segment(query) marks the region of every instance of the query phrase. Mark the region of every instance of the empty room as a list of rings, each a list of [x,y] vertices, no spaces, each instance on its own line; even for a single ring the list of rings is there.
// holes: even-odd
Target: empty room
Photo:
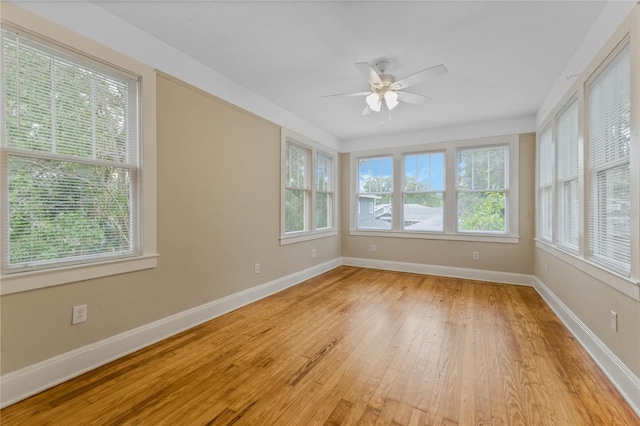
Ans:
[[[635,1],[426,1],[0,0],[1,35],[0,84],[0,424],[5,425],[593,425],[640,425],[640,5]]]

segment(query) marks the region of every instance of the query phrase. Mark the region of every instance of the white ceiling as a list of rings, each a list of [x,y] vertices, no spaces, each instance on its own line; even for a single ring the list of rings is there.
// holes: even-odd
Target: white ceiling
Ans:
[[[383,134],[424,130],[535,114],[549,91],[604,7],[605,1],[327,1],[165,1],[129,0],[125,1],[93,1],[98,5],[292,113],[343,140]],[[408,90],[434,98],[431,103],[424,105],[400,104],[391,114],[391,121],[382,124],[380,114],[360,115],[365,105],[363,98],[322,98],[323,95],[368,90],[368,84],[352,63],[363,61],[374,63],[382,57],[392,62],[389,72],[400,78],[425,68],[444,63],[449,73]]]

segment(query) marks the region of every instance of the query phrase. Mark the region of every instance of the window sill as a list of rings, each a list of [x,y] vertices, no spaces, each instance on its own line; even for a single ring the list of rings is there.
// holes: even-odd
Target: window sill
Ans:
[[[519,243],[520,237],[507,235],[490,235],[486,234],[480,235],[462,234],[458,234],[415,232],[397,232],[382,230],[374,230],[350,229],[348,235],[355,236],[364,236],[387,237],[400,238],[423,239],[440,240],[463,241],[502,243],[515,244]]]
[[[557,258],[620,292],[637,301],[640,301],[640,283],[635,279],[623,276],[608,270],[577,255],[554,246],[549,245],[547,242],[536,239],[536,247]]]
[[[284,236],[280,237],[280,246],[285,245],[297,243],[312,240],[334,236],[338,236],[338,230],[333,229],[331,230],[318,231],[311,233],[297,234]]]
[[[0,278],[0,295],[4,295],[32,290],[80,281],[81,281],[147,269],[156,268],[158,254],[155,254],[95,263],[69,266],[51,269],[41,270],[3,275]]]

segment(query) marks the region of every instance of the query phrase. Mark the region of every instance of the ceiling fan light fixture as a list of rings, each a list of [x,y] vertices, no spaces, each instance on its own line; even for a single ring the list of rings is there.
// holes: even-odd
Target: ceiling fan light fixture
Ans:
[[[380,97],[378,93],[374,92],[373,92],[367,96],[366,99],[367,104],[372,108],[377,104],[380,102]]]
[[[385,102],[389,110],[391,110],[395,108],[398,104],[399,103],[397,99],[398,97],[397,93],[393,91],[387,91],[384,95]]]

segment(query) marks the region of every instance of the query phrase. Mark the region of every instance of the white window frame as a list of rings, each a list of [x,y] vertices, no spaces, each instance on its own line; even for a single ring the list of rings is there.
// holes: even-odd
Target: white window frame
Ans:
[[[338,197],[337,186],[337,153],[329,148],[304,136],[285,128],[281,128],[281,185],[280,208],[280,245],[285,245],[338,235],[337,201]],[[288,232],[285,231],[285,200],[286,188],[285,159],[288,143],[309,149],[310,154],[308,168],[309,172],[306,176],[308,192],[308,202],[305,207],[304,218],[306,226],[304,230]],[[330,211],[330,227],[316,228],[316,197],[317,187],[316,183],[317,163],[317,157],[318,153],[331,158],[332,164],[330,183],[332,191],[331,195],[333,200]]]
[[[640,142],[639,138],[640,130],[640,58],[640,28],[637,24],[640,20],[640,8],[636,7],[616,30],[605,45],[596,55],[570,88],[565,95],[538,126],[538,132],[550,125],[555,126],[555,119],[569,101],[577,95],[578,99],[579,145],[580,177],[579,175],[580,213],[579,246],[577,252],[569,250],[555,241],[546,241],[537,236],[535,246],[637,301],[640,301],[640,213]],[[630,44],[631,64],[631,104],[630,193],[630,230],[631,240],[630,255],[631,263],[629,276],[622,275],[602,264],[594,262],[589,256],[588,247],[587,225],[589,209],[586,199],[590,186],[588,179],[590,173],[587,166],[588,154],[586,147],[587,140],[586,103],[587,85],[628,40]],[[539,198],[536,203],[539,210],[540,204]]]
[[[356,236],[375,236],[445,240],[490,242],[503,243],[518,243],[520,238],[518,214],[519,198],[519,135],[500,136],[458,141],[454,141],[367,151],[352,152],[350,160],[350,223],[349,234]],[[486,147],[498,145],[509,145],[508,172],[508,184],[509,192],[507,210],[507,233],[485,232],[457,232],[456,196],[444,196],[444,232],[424,231],[403,231],[403,214],[394,214],[391,230],[361,229],[357,228],[358,196],[358,165],[360,159],[369,157],[393,156],[394,174],[393,206],[403,206],[404,164],[403,166],[404,155],[421,152],[434,152],[439,151],[445,153],[445,194],[455,194],[457,166],[456,165],[457,149],[462,148]]]
[[[543,204],[542,200],[545,193],[549,192],[549,197],[548,201],[550,204],[548,213],[547,222],[545,222],[545,214],[539,210],[537,216],[537,237],[541,240],[550,242],[553,241],[554,213],[554,184],[555,166],[553,128],[549,123],[537,136],[537,151],[536,184],[538,205],[542,208]],[[549,178],[548,182],[543,181],[541,167],[544,165],[549,167]],[[542,147],[543,137],[548,131],[549,147]],[[546,153],[549,157],[549,164],[544,164],[542,153],[543,148],[546,148]],[[548,237],[543,230],[544,226],[548,228],[549,233]]]
[[[398,213],[394,211],[395,201],[394,193],[395,185],[396,165],[393,156],[387,155],[376,155],[374,156],[364,156],[359,158],[356,166],[358,169],[358,175],[359,175],[360,161],[372,160],[384,158],[390,158],[392,162],[392,192],[386,192],[382,191],[378,192],[359,192],[359,176],[358,179],[357,187],[355,196],[358,201],[358,214],[360,211],[360,203],[359,201],[361,196],[378,196],[378,194],[387,195],[391,195],[391,212],[392,224]],[[355,226],[362,230],[377,230],[386,231],[386,228],[359,228],[358,225],[358,219],[356,218]],[[370,204],[369,213],[375,214],[375,203]]]
[[[62,266],[23,272],[9,273],[0,276],[0,295],[9,294],[52,286],[152,268],[157,265],[156,210],[156,80],[155,71],[150,67],[47,21],[10,4],[2,3],[2,24],[33,39],[42,41],[58,49],[71,51],[76,54],[121,70],[138,77],[140,81],[141,126],[140,131],[140,160],[139,178],[140,232],[139,252],[130,257]],[[7,202],[0,200],[0,213],[4,218],[8,213]],[[0,243],[0,256],[5,256],[3,249]],[[0,226],[0,234],[5,231]],[[1,154],[6,156],[6,151]]]
[[[509,223],[512,215],[510,214],[512,208],[509,202],[510,198],[509,183],[509,144],[499,144],[497,145],[475,146],[457,148],[455,154],[456,166],[455,193],[456,211],[455,220],[455,226],[458,234],[479,235],[507,235],[509,232]],[[465,190],[460,188],[457,184],[459,181],[459,165],[458,156],[461,151],[466,151],[487,148],[507,148],[507,161],[505,165],[505,183],[504,188],[492,191],[488,188],[483,190]],[[475,192],[503,192],[505,195],[505,231],[484,231],[462,230],[459,229],[459,223],[458,200],[461,193],[472,193]]]
[[[334,207],[336,203],[335,193],[336,183],[335,178],[336,162],[336,158],[334,154],[327,153],[322,150],[316,150],[313,168],[313,174],[314,181],[313,185],[315,192],[314,200],[315,200],[314,214],[317,214],[317,193],[326,194],[327,197],[328,209],[327,227],[317,227],[317,215],[314,219],[314,226],[316,231],[330,230],[334,228],[335,216],[335,211]],[[327,188],[323,191],[318,190],[318,165],[320,156],[330,159],[330,168]]]
[[[582,193],[583,183],[582,177],[583,171],[583,162],[579,160],[583,157],[581,123],[582,125],[580,106],[578,95],[574,94],[562,107],[554,117],[553,126],[553,141],[552,143],[554,155],[552,162],[553,166],[554,197],[553,206],[554,217],[553,224],[554,229],[553,234],[553,242],[567,251],[576,253],[579,251],[580,243],[582,238],[580,230],[582,227],[580,211],[582,211],[584,197],[578,196]],[[560,169],[561,149],[564,147],[558,133],[558,124],[562,117],[575,104],[577,108],[578,121],[577,144],[578,169],[575,174],[568,176],[563,176]],[[578,228],[577,242],[574,246],[565,240],[565,229],[567,225],[566,214],[567,210],[565,205],[564,190],[566,184],[572,181],[576,181],[578,194],[577,218]]]
[[[585,122],[585,154],[584,159],[585,195],[583,198],[589,200],[584,211],[587,227],[585,231],[586,240],[585,255],[592,263],[600,264],[603,268],[615,271],[626,269],[627,265],[617,261],[617,259],[602,257],[597,254],[592,252],[592,244],[597,246],[600,241],[591,241],[590,225],[596,227],[598,226],[591,223],[597,222],[596,218],[590,217],[591,209],[589,205],[595,199],[598,185],[597,180],[597,175],[601,172],[606,172],[623,166],[631,167],[631,152],[628,158],[611,161],[598,165],[592,165],[590,156],[591,136],[588,131],[589,127],[588,118]],[[629,56],[631,60],[632,53],[629,39],[625,37],[619,44],[584,83],[585,101],[585,113],[589,106],[588,102],[589,94],[589,85],[598,78],[607,67],[622,51],[625,47],[629,46]],[[631,275],[631,267],[632,259],[630,256],[629,271],[629,278]],[[630,70],[630,86],[632,81],[631,68]],[[629,230],[631,239],[633,234],[631,234],[631,226]],[[630,174],[630,186],[632,186],[631,179]],[[633,128],[629,130],[633,134]],[[629,214],[632,211],[630,205]],[[634,192],[631,188],[629,192]]]
[[[442,193],[443,203],[443,229],[440,231],[416,230],[409,230],[409,232],[440,233],[444,233],[447,225],[446,223],[447,217],[445,210],[447,195],[447,166],[446,162],[447,154],[445,150],[425,150],[427,151],[408,152],[402,153],[402,203],[401,207],[402,221],[402,231],[407,232],[404,223],[406,221],[404,208],[405,204],[405,198],[407,194],[437,194]],[[406,160],[407,156],[431,155],[433,154],[442,154],[444,158],[443,171],[443,176],[444,188],[441,190],[407,191],[406,190],[407,186],[406,177],[407,179]]]
[[[286,209],[282,212],[285,220],[285,225],[283,229],[283,234],[291,236],[307,233],[310,229],[312,222],[311,223],[312,185],[312,147],[298,142],[291,139],[287,139],[284,147],[283,167],[286,163],[287,159],[287,153],[293,148],[304,152],[304,175],[302,181],[302,187],[293,187],[288,184],[289,179],[286,173],[286,168],[284,168],[283,184],[284,188],[283,198],[286,205],[286,197],[287,191],[297,191],[302,192],[303,196],[302,217],[303,225],[301,230],[286,231]]]

